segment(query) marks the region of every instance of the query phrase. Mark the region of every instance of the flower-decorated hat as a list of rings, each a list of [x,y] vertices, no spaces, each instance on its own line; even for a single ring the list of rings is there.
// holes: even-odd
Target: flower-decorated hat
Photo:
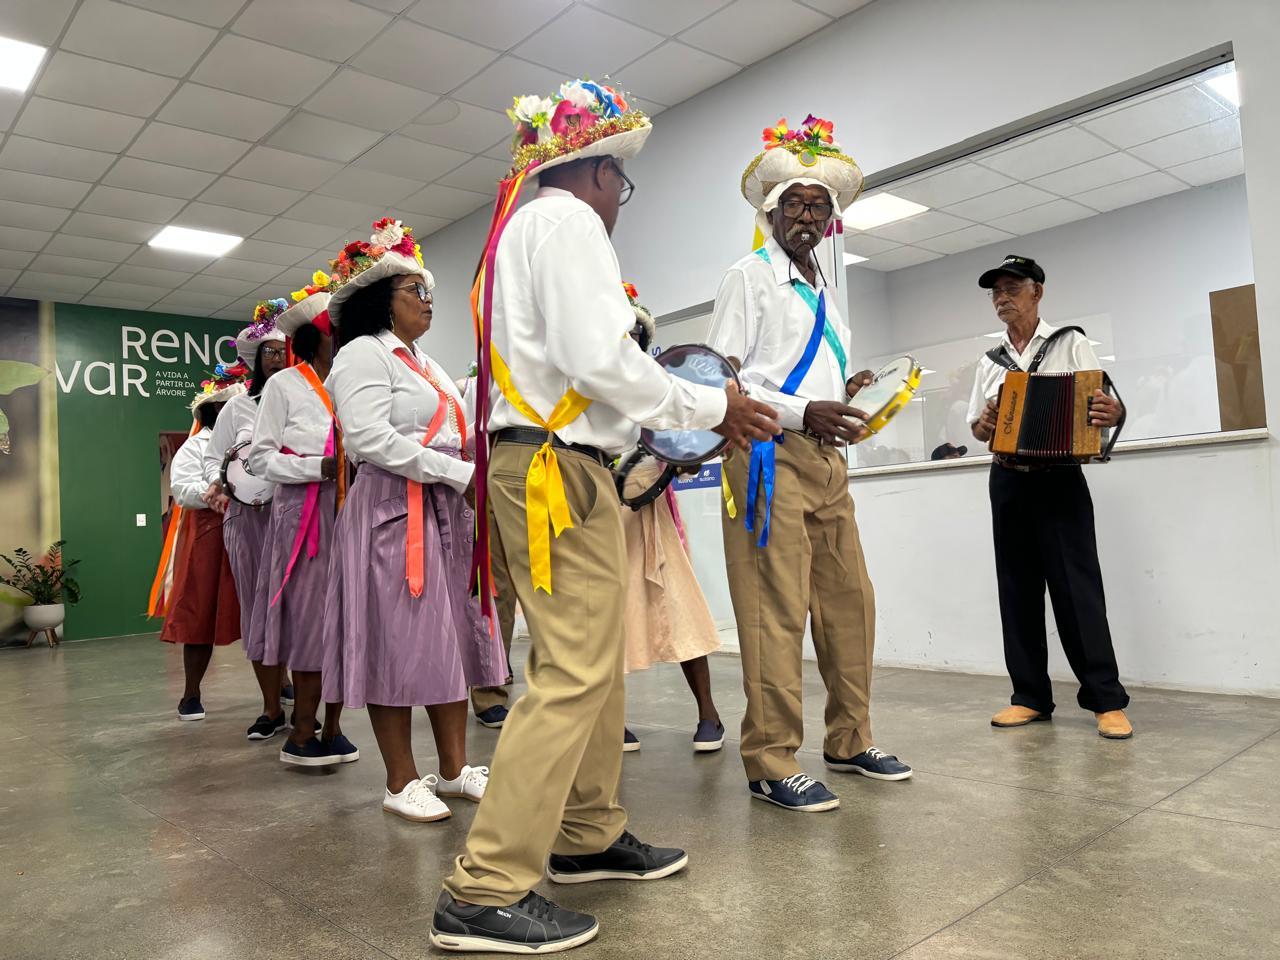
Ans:
[[[820,185],[827,189],[835,207],[834,214],[837,218],[855,201],[862,188],[863,176],[855,161],[843,153],[833,138],[833,123],[809,114],[800,130],[789,130],[785,119],[779,119],[777,125],[763,131],[764,149],[747,167],[742,176],[741,191],[746,200],[763,215],[775,208],[782,193],[796,183]]]
[[[373,233],[368,241],[355,241],[348,243],[330,265],[333,271],[328,288],[333,294],[327,305],[330,318],[334,323],[340,323],[340,314],[343,304],[358,290],[391,276],[404,275],[418,276],[429,291],[434,287],[434,277],[424,266],[420,247],[413,238],[412,229],[398,220],[383,218],[373,224]]]
[[[625,280],[622,285],[636,318],[650,341],[656,336],[656,322],[650,311],[639,302],[637,288],[631,283]]]
[[[236,336],[236,349],[238,357],[248,370],[252,368],[258,347],[262,342],[269,341],[283,342],[286,336],[276,327],[277,318],[287,309],[287,302],[282,299],[260,301],[255,307],[252,323]]]
[[[324,334],[331,335],[328,311],[331,298],[328,291],[331,281],[330,275],[318,270],[313,274],[311,283],[290,294],[291,304],[284,300],[275,301],[287,306],[275,321],[277,329],[286,337],[293,337],[301,327],[311,322],[319,327]]]
[[[575,160],[598,156],[611,156],[624,159],[636,156],[652,129],[651,121],[643,112],[630,106],[622,93],[609,86],[584,79],[562,82],[558,92],[546,97],[531,95],[516,97],[508,114],[516,128],[512,143],[513,164],[508,177],[513,176],[536,163],[536,173]]]
[[[188,407],[193,413],[204,405],[212,403],[224,403],[247,392],[243,375],[248,370],[238,363],[229,367],[220,363],[216,366],[212,377],[203,381]]]

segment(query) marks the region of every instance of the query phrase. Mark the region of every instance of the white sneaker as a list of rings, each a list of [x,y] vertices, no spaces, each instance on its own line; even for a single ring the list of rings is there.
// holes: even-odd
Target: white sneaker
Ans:
[[[437,784],[437,779],[433,774],[421,779],[410,781],[399,793],[393,794],[386,789],[382,806],[384,811],[414,822],[430,822],[445,819],[451,816],[451,811],[435,794],[432,788]]]
[[[478,802],[483,798],[488,780],[489,767],[485,766],[475,767],[464,765],[458,777],[452,780],[439,779],[436,792],[442,797],[457,797],[464,798]]]

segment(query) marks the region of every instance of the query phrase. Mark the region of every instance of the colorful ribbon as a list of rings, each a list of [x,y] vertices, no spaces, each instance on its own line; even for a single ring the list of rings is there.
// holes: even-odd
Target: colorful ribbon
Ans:
[[[157,568],[149,593],[147,611],[147,617],[164,616],[167,611],[169,597],[163,595],[163,588],[175,547],[184,508],[175,503],[171,512],[169,525],[164,538]],[[187,439],[196,434],[201,427],[198,420],[193,423]]]

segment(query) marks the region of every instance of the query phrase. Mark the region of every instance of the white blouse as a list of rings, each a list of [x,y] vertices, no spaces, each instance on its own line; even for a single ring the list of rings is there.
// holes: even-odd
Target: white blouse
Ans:
[[[322,461],[332,422],[328,409],[301,373],[294,367],[277,372],[265,384],[259,399],[257,416],[253,430],[253,444],[250,449],[249,466],[253,473],[272,482],[294,484],[322,481]],[[282,452],[286,447],[294,453],[288,454]]]
[[[177,505],[185,509],[208,509],[201,497],[209,486],[204,477],[204,456],[211,439],[211,428],[204,427],[185,441],[179,448],[170,465],[170,491]]]
[[[326,384],[332,395],[343,438],[345,453],[353,463],[369,462],[391,472],[422,483],[444,483],[461,492],[469,486],[475,466],[452,455],[461,450],[462,438],[447,417],[426,448],[421,442],[442,400],[434,387],[393,352],[408,349],[390,330],[374,336],[360,336],[339,350]],[[438,386],[453,398],[461,417],[467,416],[460,393],[443,368],[415,346],[411,353],[421,368],[430,372]],[[469,442],[472,423],[466,423]]]
[[[241,394],[228,402],[219,414],[212,431],[211,437],[204,456],[203,467],[205,483],[220,482],[221,466],[227,452],[239,443],[252,440],[254,426],[258,410],[257,398]]]

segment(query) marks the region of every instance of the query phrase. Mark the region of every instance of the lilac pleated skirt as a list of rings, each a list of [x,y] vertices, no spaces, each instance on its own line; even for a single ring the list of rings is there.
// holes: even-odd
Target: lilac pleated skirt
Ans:
[[[241,636],[248,658],[252,661],[262,661],[261,647],[255,649],[252,642],[252,628],[258,572],[270,521],[270,506],[259,511],[232,499],[224,515],[222,528],[224,543],[240,603],[240,620]]]
[[[326,702],[343,702],[347,707],[431,705],[465,700],[470,687],[503,684],[507,673],[506,655],[497,632],[486,630],[477,603],[470,595],[469,573],[474,535],[474,514],[460,494],[443,484],[423,484],[424,586],[421,596],[412,597],[406,578],[407,480],[368,463],[363,463],[338,518],[325,623],[323,695]]]
[[[262,651],[262,662],[266,665],[287,665],[292,671],[315,672],[323,669],[323,616],[329,584],[330,555],[334,540],[336,488],[332,481],[320,484],[317,512],[319,517],[319,546],[315,557],[308,557],[305,541],[282,593],[281,588],[302,517],[308,484],[279,484],[276,488],[255,593],[250,649]],[[278,592],[280,600],[271,604]]]

